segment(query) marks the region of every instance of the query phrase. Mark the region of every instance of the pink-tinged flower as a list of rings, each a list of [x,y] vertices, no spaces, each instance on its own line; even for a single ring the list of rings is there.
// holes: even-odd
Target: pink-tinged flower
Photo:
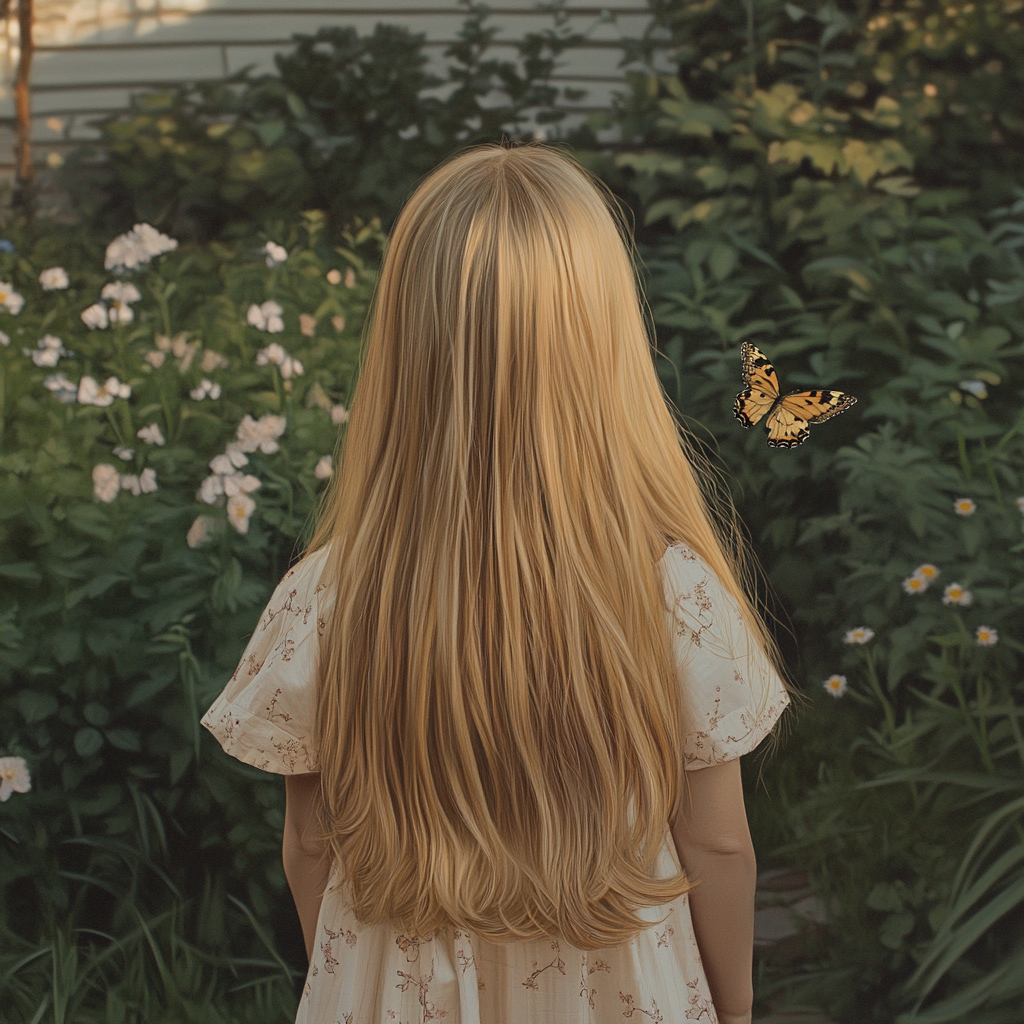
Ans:
[[[973,598],[971,591],[967,590],[960,584],[955,582],[948,585],[945,589],[942,602],[947,605],[956,605],[967,606],[971,605]]]
[[[975,513],[976,507],[975,503],[970,498],[958,498],[954,503],[954,509],[956,514],[967,517]]]
[[[341,272],[337,269],[332,269],[326,273],[326,280],[333,285],[341,284],[342,278]]]
[[[995,645],[999,639],[997,630],[991,627],[982,625],[977,628],[976,633],[976,640],[977,644],[985,646]]]
[[[332,456],[328,454],[321,457],[317,463],[314,470],[315,477],[319,479],[328,479],[332,474]]]
[[[249,306],[247,313],[247,323],[262,331],[269,333],[279,333],[284,330],[283,315],[283,308],[273,300],[268,300],[259,305],[254,303]]]
[[[823,682],[823,688],[832,696],[837,698],[843,695],[847,689],[847,678],[842,675],[834,674]]]
[[[913,575],[930,583],[940,574],[940,570],[933,564],[927,563],[921,565],[914,571]]]
[[[25,759],[20,757],[0,757],[0,802],[6,802],[14,792],[25,793],[31,791],[31,779]]]
[[[355,287],[356,280],[354,271],[351,267],[346,270],[345,279],[345,288],[351,289]]]
[[[850,644],[862,645],[867,643],[875,636],[875,632],[870,628],[866,627],[858,627],[847,631],[845,635],[844,642]]]
[[[1015,502],[1019,510],[1024,514],[1024,495],[1015,499]]]
[[[343,404],[339,403],[331,407],[331,416],[333,425],[340,425],[346,423],[349,418],[349,412]]]
[[[266,254],[266,266],[272,267],[285,261],[288,257],[288,252],[284,247],[272,241],[268,241],[262,249]]]
[[[210,540],[212,536],[212,526],[214,521],[210,516],[200,515],[194,521],[187,534],[186,539],[189,547],[194,548],[198,547]]]
[[[346,322],[344,317],[340,315],[336,315],[332,317],[331,322],[337,333],[341,333],[344,330]]]
[[[94,466],[92,473],[94,488],[94,497],[98,500],[109,503],[115,500],[120,490],[120,475],[116,467],[110,464],[102,463]]]
[[[244,492],[240,492],[227,499],[227,510],[228,520],[235,529],[241,534],[247,534],[250,517],[255,508],[255,501]]]
[[[314,336],[317,323],[317,317],[307,313],[303,313],[299,315],[300,331],[305,336],[310,337]]]
[[[916,594],[923,593],[928,587],[928,581],[921,577],[917,576],[912,576],[903,580],[902,586],[906,593],[911,594]]]

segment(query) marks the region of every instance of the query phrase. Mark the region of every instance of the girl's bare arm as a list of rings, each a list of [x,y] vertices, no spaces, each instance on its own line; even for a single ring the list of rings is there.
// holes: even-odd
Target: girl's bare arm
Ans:
[[[319,773],[286,776],[286,809],[282,851],[284,869],[294,900],[302,928],[308,959],[312,959],[315,941],[315,932],[323,895],[329,879],[330,867],[323,855],[325,847],[316,841],[317,817],[320,777]]]
[[[687,773],[688,790],[680,817],[671,826],[681,865],[691,879],[701,883],[688,893],[692,924],[715,1008],[721,1024],[750,1024],[753,995],[752,970],[754,899],[756,883],[756,862],[745,811],[739,759]]]

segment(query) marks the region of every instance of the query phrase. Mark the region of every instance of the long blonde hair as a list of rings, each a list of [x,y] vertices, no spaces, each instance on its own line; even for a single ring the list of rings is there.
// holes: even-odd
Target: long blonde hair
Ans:
[[[462,927],[493,943],[556,936],[583,950],[619,945],[652,924],[633,911],[667,903],[693,888],[685,874],[651,878],[652,867],[681,805],[683,716],[659,562],[669,543],[683,542],[703,558],[735,598],[765,652],[775,649],[738,581],[745,571],[731,506],[712,516],[657,380],[625,223],[610,193],[573,159],[552,146],[491,144],[465,150],[430,173],[407,202],[389,237],[364,336],[363,356],[346,432],[306,555],[330,544],[321,578],[334,596],[319,648],[315,738],[321,775],[322,839],[357,919],[423,938]]]

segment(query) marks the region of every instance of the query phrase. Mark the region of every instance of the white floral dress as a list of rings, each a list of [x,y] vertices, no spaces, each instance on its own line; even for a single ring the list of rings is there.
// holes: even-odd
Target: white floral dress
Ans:
[[[692,926],[687,897],[637,912],[653,926],[620,946],[585,952],[553,938],[494,945],[467,931],[456,930],[450,939],[417,940],[380,925],[363,927],[342,900],[332,873],[317,921],[315,945],[295,1024],[554,1024],[610,1024],[627,1020],[672,1024],[686,1020],[718,1024]],[[790,700],[780,680],[758,649],[748,650],[749,636],[733,601],[708,566],[693,552],[679,544],[668,547],[661,561],[665,589],[667,621],[673,626],[679,675],[693,726],[685,741],[683,760],[689,770],[726,762],[752,750],[768,733]],[[287,572],[273,594],[232,678],[201,721],[231,756],[278,775],[318,771],[313,738],[313,659],[330,597],[319,579],[327,551],[322,548]],[[666,878],[680,869],[668,822],[657,871]]]

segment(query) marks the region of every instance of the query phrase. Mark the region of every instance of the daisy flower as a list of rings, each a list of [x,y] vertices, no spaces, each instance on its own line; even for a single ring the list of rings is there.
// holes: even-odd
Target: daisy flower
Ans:
[[[248,530],[249,520],[256,506],[254,501],[247,493],[240,492],[228,498],[227,505],[228,520],[240,534],[246,534]]]
[[[848,644],[856,644],[860,645],[868,643],[875,636],[875,632],[870,628],[866,627],[858,627],[847,631],[845,635],[844,642]]]
[[[921,577],[915,575],[905,578],[902,582],[902,586],[906,593],[911,594],[917,594],[922,593],[928,588],[929,582]]]
[[[976,506],[972,499],[966,498],[958,498],[954,503],[954,510],[956,514],[967,517],[973,514],[976,510]]]
[[[105,269],[120,272],[148,263],[156,256],[178,248],[178,242],[148,224],[135,224],[132,230],[115,238],[108,246],[105,255]]]
[[[150,444],[162,445],[166,443],[158,424],[154,423],[142,428],[137,432],[137,436]]]
[[[843,695],[847,688],[847,678],[843,675],[834,674],[823,682],[823,688],[832,696],[837,698]]]
[[[114,376],[109,377],[104,384],[100,384],[90,376],[83,376],[79,382],[78,395],[78,401],[83,404],[88,404],[105,407],[111,405],[116,397],[127,398],[131,396],[131,387],[121,382]]]
[[[0,757],[0,802],[6,802],[14,792],[23,793],[29,792],[31,788],[31,779],[25,759],[20,757]]]
[[[200,515],[195,520],[189,530],[186,537],[189,548],[196,548],[209,541],[212,536],[212,528],[215,521],[213,518],[205,515]]]
[[[109,327],[109,319],[106,307],[103,303],[96,303],[84,309],[81,315],[81,319],[90,329],[105,328]]]
[[[979,645],[988,646],[995,645],[999,639],[997,630],[988,626],[982,625],[977,628],[976,633],[976,641]]]
[[[0,304],[10,313],[15,314],[19,313],[24,304],[24,298],[15,290],[10,282],[0,282]]]
[[[972,593],[960,584],[955,582],[950,584],[945,588],[942,602],[947,605],[954,605],[968,606],[972,603],[973,599]]]
[[[69,285],[69,278],[64,268],[57,266],[44,269],[39,276],[39,282],[44,291],[68,289]]]

